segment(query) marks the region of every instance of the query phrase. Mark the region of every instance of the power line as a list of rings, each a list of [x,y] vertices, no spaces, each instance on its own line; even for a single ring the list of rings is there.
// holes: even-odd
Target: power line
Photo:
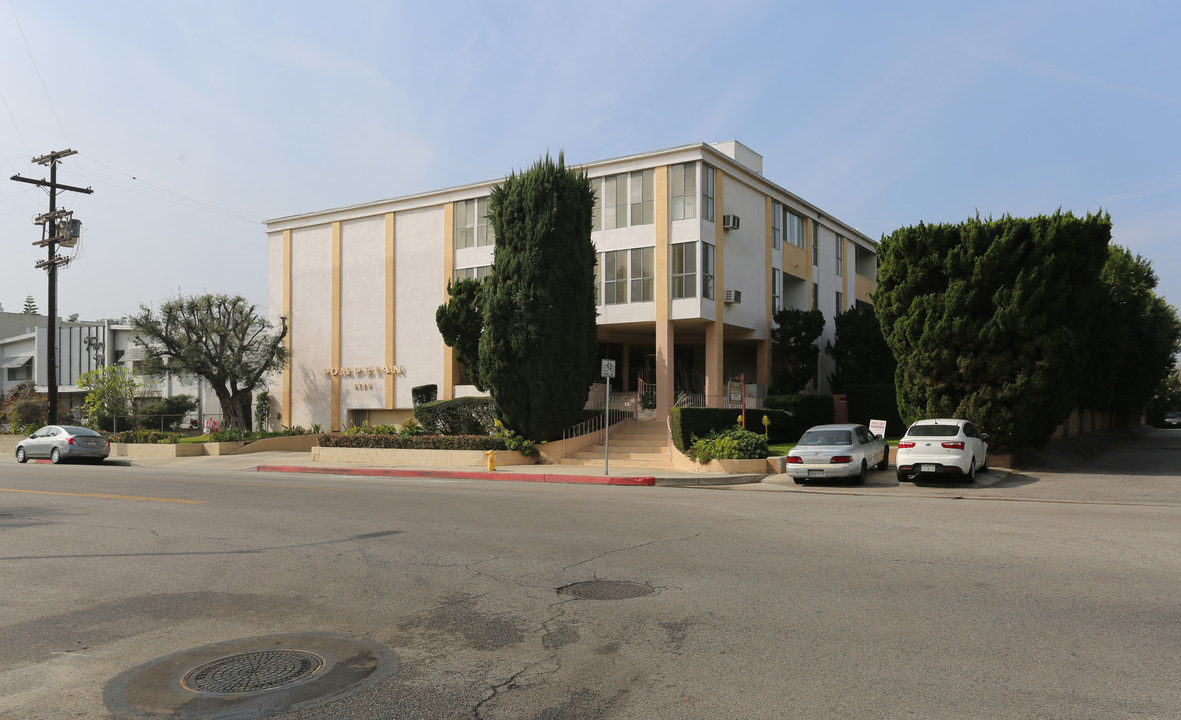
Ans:
[[[40,83],[46,98],[64,139],[69,145],[69,140],[63,125],[50,96],[37,64],[18,17],[15,8],[11,0],[9,0],[9,5],[17,27],[25,46],[38,79]]]

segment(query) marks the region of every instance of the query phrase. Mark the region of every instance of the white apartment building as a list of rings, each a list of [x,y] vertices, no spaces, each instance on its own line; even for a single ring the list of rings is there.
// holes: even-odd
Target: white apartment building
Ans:
[[[598,325],[602,357],[616,359],[619,370],[611,391],[635,392],[639,381],[654,384],[658,416],[663,417],[682,391],[718,403],[730,378],[744,376],[750,395],[763,395],[769,382],[771,317],[778,308],[821,309],[828,321],[820,346],[833,337],[833,315],[859,303],[869,303],[877,272],[876,242],[762,175],[762,157],[737,141],[686,145],[582,165],[597,192],[592,238],[597,250]],[[484,214],[495,180],[360,205],[267,220],[269,315],[288,317],[291,363],[270,391],[280,402],[280,422],[285,425],[319,425],[336,430],[361,422],[394,423],[412,415],[411,387],[436,383],[441,400],[474,393],[434,325],[436,308],[447,300],[446,281],[463,277],[483,278],[491,269],[496,237]],[[815,390],[825,392],[833,361],[822,351]]]

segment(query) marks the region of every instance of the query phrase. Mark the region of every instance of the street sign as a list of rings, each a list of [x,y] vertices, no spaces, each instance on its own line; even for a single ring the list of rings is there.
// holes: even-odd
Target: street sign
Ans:
[[[615,378],[616,374],[616,360],[603,359],[601,362],[601,377],[611,379]]]
[[[878,435],[885,437],[887,421],[883,420],[871,420],[869,424],[869,428],[872,435]]]

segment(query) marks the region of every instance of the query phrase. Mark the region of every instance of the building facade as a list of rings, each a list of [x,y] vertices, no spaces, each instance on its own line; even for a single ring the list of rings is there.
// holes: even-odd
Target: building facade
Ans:
[[[597,194],[592,237],[598,256],[596,271],[601,356],[615,360],[618,371],[611,392],[635,392],[642,384],[652,395],[661,418],[680,397],[693,396],[703,405],[724,405],[731,379],[742,377],[753,403],[765,393],[770,377],[770,336],[773,312],[781,308],[819,308],[828,320],[820,345],[832,338],[834,314],[869,300],[876,283],[876,242],[762,176],[762,157],[737,141],[688,145],[583,165]],[[284,425],[321,425],[334,431],[356,423],[397,423],[412,413],[411,387],[436,383],[441,400],[474,393],[436,329],[435,310],[446,301],[448,280],[485,277],[492,267],[496,235],[484,215],[495,180],[393,199],[267,221],[269,315],[288,318],[291,362],[269,391],[279,400],[279,422]],[[825,392],[832,361],[823,353],[814,389]]]
[[[198,399],[198,408],[194,415],[200,426],[206,416],[221,421],[221,408],[215,394],[201,381],[171,375],[159,380],[140,375],[138,364],[144,357],[144,351],[135,341],[133,328],[122,319],[107,319],[81,322],[72,316],[56,323],[56,347],[59,412],[71,411],[77,420],[82,420],[86,390],[77,385],[78,377],[85,372],[106,367],[124,367],[132,371],[143,385],[140,399],[145,402],[184,394]],[[20,383],[32,380],[37,393],[48,393],[48,349],[47,320],[45,316],[0,312],[0,396]]]

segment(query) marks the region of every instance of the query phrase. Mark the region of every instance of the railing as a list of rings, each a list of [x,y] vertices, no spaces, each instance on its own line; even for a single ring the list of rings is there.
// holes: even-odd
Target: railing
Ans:
[[[765,398],[761,395],[747,395],[744,403],[740,400],[736,401],[728,394],[722,395],[708,395],[701,393],[689,393],[679,392],[673,407],[684,408],[707,408],[758,409],[763,408]]]
[[[618,404],[612,402],[613,407],[608,411],[604,409],[603,413],[569,428],[563,432],[563,442],[576,441],[564,447],[568,453],[599,443],[609,428],[614,427],[623,422],[635,418],[634,397],[624,396],[629,402]]]

